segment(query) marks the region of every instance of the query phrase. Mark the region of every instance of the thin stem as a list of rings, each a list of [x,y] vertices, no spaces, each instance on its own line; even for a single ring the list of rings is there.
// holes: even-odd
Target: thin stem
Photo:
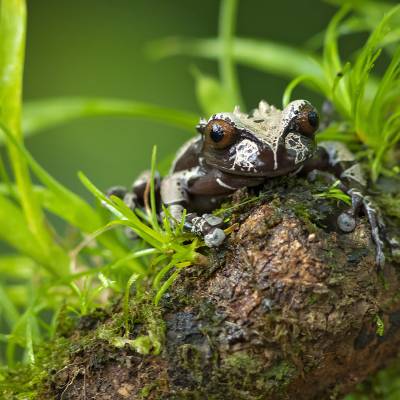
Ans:
[[[26,28],[26,5],[24,0],[2,0],[0,4],[0,35],[1,39],[0,50],[0,96],[1,102],[0,120],[8,129],[17,141],[22,141],[21,122],[21,107]],[[61,249],[56,246],[51,237],[50,233],[45,226],[43,212],[37,200],[33,190],[26,161],[23,156],[14,145],[8,141],[8,148],[11,162],[16,180],[17,187],[22,208],[29,228],[37,240],[42,252],[57,269],[62,270],[66,265]]]
[[[242,103],[240,91],[233,54],[234,34],[236,26],[236,18],[239,0],[222,0],[221,2],[219,20],[219,39],[221,46],[221,50],[219,60],[219,66],[222,83],[226,90],[233,98],[236,104],[242,106]]]

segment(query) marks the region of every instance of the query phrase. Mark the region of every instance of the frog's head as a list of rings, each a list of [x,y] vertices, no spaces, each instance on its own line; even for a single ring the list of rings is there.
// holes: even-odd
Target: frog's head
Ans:
[[[198,131],[203,135],[203,145],[202,154],[208,164],[225,172],[233,174],[255,176],[273,176],[284,175],[299,168],[303,162],[312,157],[315,149],[314,135],[318,127],[318,114],[315,108],[308,102],[304,100],[297,100],[290,103],[281,111],[261,100],[258,108],[250,115],[241,112],[237,106],[232,113],[221,113],[213,115],[208,121],[202,119],[197,127]]]

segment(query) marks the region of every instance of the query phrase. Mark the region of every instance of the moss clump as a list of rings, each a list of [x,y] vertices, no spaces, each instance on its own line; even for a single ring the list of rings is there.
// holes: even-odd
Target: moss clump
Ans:
[[[128,309],[114,314],[112,318],[107,323],[100,326],[91,336],[95,339],[101,339],[106,341],[111,345],[118,348],[126,346],[141,354],[158,354],[161,350],[162,344],[164,341],[165,325],[159,308],[153,305],[152,297],[148,294],[146,294],[131,300]]]
[[[48,398],[46,393],[54,390],[62,392],[71,379],[80,373],[79,366],[74,366],[75,358],[90,359],[94,360],[93,364],[100,365],[108,360],[106,348],[112,347],[116,350],[122,346],[141,354],[159,354],[164,338],[165,329],[160,310],[154,306],[151,296],[146,294],[137,299],[131,300],[127,314],[117,305],[105,310],[96,310],[91,314],[84,316],[79,319],[63,315],[59,330],[59,336],[38,348],[35,354],[35,363],[31,365],[18,365],[13,369],[0,370],[0,388],[1,398],[21,400]],[[143,389],[143,396],[147,391]],[[146,390],[150,393],[150,387]]]
[[[230,379],[229,388],[233,391],[232,395],[238,396],[233,398],[249,398],[253,399],[264,398],[267,393],[279,392],[285,389],[285,387],[291,383],[296,374],[296,369],[294,365],[288,361],[284,360],[269,368],[265,364],[265,360],[257,354],[250,354],[244,351],[240,351],[224,359],[222,368]],[[246,394],[255,392],[260,394],[252,397],[246,397]]]
[[[3,399],[8,399],[23,400],[44,398],[43,393],[47,390],[46,388],[49,376],[54,376],[68,361],[71,344],[67,338],[60,337],[39,348],[36,354],[34,365],[17,365],[14,369],[0,370],[0,392]]]

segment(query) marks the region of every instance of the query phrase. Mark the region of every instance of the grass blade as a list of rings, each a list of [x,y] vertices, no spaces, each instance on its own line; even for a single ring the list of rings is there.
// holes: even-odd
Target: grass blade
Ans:
[[[53,262],[46,257],[41,250],[36,239],[33,235],[26,223],[23,213],[21,211],[13,202],[1,195],[0,196],[0,238],[19,252],[28,256],[35,260],[39,264],[45,267],[51,274],[58,276],[63,265],[55,266]]]
[[[161,287],[157,292],[155,296],[154,301],[155,305],[159,305],[158,304],[164,294],[177,278],[180,272],[180,270],[176,269],[171,275],[164,283]]]
[[[12,328],[18,320],[20,316],[18,311],[9,297],[4,286],[0,284],[0,307],[1,313],[5,320],[9,328],[13,329]]]
[[[58,203],[58,207],[63,207],[63,209],[59,210],[60,214],[74,213],[69,217],[79,223],[81,228],[86,231],[92,231],[102,224],[98,216],[92,208],[83,200],[58,182],[42,167],[36,161],[25,148],[24,146],[16,141],[5,127],[0,125],[0,129],[7,137],[27,161],[38,179],[46,186],[47,186],[56,197]]]
[[[158,147],[154,146],[152,151],[151,164],[150,188],[150,198],[151,218],[153,230],[154,229],[158,231],[162,231],[161,230],[160,226],[158,222],[157,208],[155,188],[155,184],[156,162],[157,148]]]
[[[198,102],[206,117],[219,112],[224,111],[231,112],[238,103],[218,80],[210,76],[205,75],[195,68],[193,72],[196,82],[196,95]]]
[[[16,141],[22,141],[21,124],[21,105],[26,26],[26,6],[24,0],[2,0],[0,6],[0,121],[7,129]],[[43,213],[33,193],[32,186],[26,161],[23,156],[13,145],[9,145],[8,149],[13,170],[15,175],[21,203],[27,224],[35,237],[38,246],[48,260],[53,262],[55,268],[63,268],[62,264],[65,260],[62,254],[62,250],[55,244],[49,230],[45,226]]]
[[[93,98],[67,97],[30,101],[24,104],[23,123],[22,123],[24,135],[31,135],[43,130],[52,128],[58,125],[66,123],[77,119],[101,116],[144,118],[162,122],[186,130],[192,131],[198,120],[197,115],[187,112],[146,103],[124,100],[104,98]]]
[[[319,63],[320,59],[310,53],[287,45],[265,40],[260,40],[245,38],[235,38],[232,51],[233,57],[236,62],[269,73],[287,78],[295,78],[300,75],[310,75],[321,81],[323,77],[323,71]],[[209,59],[219,59],[220,55],[223,50],[221,41],[217,39],[169,38],[154,42],[149,46],[148,51],[153,58],[158,59],[179,55],[186,55]],[[288,62],[288,60],[296,60],[296,62]]]
[[[219,38],[222,45],[222,50],[219,57],[219,63],[220,75],[223,87],[228,94],[231,101],[238,105],[243,107],[243,103],[241,99],[239,85],[234,62],[233,53],[234,35],[236,18],[239,1],[237,0],[222,0],[220,5],[219,24]]]

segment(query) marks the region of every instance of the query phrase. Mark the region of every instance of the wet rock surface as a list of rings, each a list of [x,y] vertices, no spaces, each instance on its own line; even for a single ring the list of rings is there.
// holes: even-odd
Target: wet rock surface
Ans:
[[[331,223],[339,212],[335,201],[315,200],[312,187],[308,185],[270,187],[262,199],[235,211],[231,223],[238,223],[238,229],[231,234],[225,246],[210,255],[210,266],[192,266],[184,271],[162,302],[161,310],[165,326],[165,341],[160,355],[141,355],[127,348],[117,349],[98,341],[96,346],[90,346],[71,356],[70,366],[53,378],[51,392],[56,398],[69,399],[303,399],[339,398],[397,354],[400,341],[400,302],[399,265],[389,259],[383,271],[378,271],[374,259],[374,246],[371,240],[369,227],[364,218],[360,218],[354,231],[347,234],[339,233]],[[241,201],[239,193],[234,201]]]

